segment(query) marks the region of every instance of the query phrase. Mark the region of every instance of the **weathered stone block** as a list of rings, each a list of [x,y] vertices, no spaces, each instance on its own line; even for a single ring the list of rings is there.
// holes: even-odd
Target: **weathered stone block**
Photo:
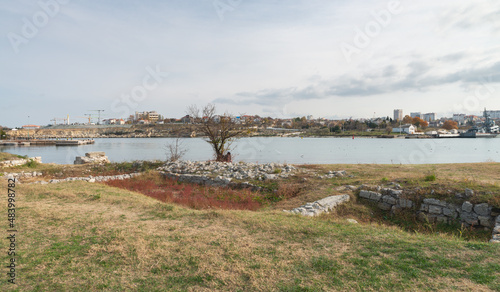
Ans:
[[[442,209],[444,208],[437,206],[433,205],[429,205],[429,212],[430,214],[434,214],[438,215],[442,213]]]
[[[429,211],[429,205],[427,204],[421,204],[420,211],[427,212]]]
[[[447,216],[451,218],[456,219],[458,217],[458,213],[454,210],[456,209],[444,208],[443,209],[443,215]]]
[[[491,208],[487,203],[483,203],[481,204],[476,204],[474,207],[474,212],[480,216],[489,216],[491,212]]]
[[[397,202],[397,200],[391,196],[387,195],[386,195],[382,197],[382,201],[385,203],[392,205],[395,205]]]
[[[370,198],[372,192],[371,191],[361,190],[359,194],[359,197],[367,199],[371,199]]]
[[[389,188],[384,188],[381,190],[382,194],[391,196],[395,197],[399,197],[403,192],[402,190],[397,190]]]
[[[381,201],[378,205],[379,208],[383,210],[387,211],[391,210],[392,206],[392,205],[382,202]]]
[[[466,197],[470,197],[474,195],[474,191],[470,189],[466,188],[465,191],[465,195]]]
[[[465,201],[462,205],[462,211],[469,213],[472,212],[473,208],[473,204],[469,203],[471,202]]]
[[[446,207],[447,205],[447,203],[436,199],[431,198],[427,198],[422,201],[425,203],[425,204],[441,206],[442,207]]]
[[[413,202],[411,200],[405,199],[399,199],[399,205],[403,208],[412,208],[413,206]]]
[[[500,225],[497,225],[493,230],[493,235],[500,234]]]
[[[473,213],[466,213],[464,212],[460,214],[460,219],[466,223],[470,225],[476,226],[474,225],[479,225],[479,221],[477,215]]]
[[[493,227],[493,223],[490,216],[478,216],[479,223],[481,226],[488,227]]]
[[[88,152],[90,153],[85,153],[85,156],[91,158],[96,158],[105,156],[105,152]]]

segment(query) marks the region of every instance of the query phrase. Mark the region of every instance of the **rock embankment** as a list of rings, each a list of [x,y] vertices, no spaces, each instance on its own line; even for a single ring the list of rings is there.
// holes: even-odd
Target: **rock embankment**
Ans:
[[[305,216],[317,216],[323,213],[326,213],[332,210],[339,205],[349,201],[350,200],[350,196],[346,194],[342,195],[330,196],[317,201],[311,203],[307,203],[304,205],[293,209],[289,211],[287,209],[282,211],[294,214],[299,214]]]

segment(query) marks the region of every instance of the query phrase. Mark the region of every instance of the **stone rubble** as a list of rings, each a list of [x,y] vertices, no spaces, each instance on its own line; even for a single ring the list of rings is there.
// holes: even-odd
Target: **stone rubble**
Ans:
[[[66,182],[71,181],[85,181],[91,183],[99,182],[103,182],[111,180],[120,180],[129,179],[136,176],[141,175],[141,173],[132,173],[128,174],[119,175],[105,176],[98,176],[78,177],[70,177],[62,179],[52,179],[48,181],[37,181],[28,184],[39,184],[44,185],[49,184]],[[19,174],[13,173],[7,173],[6,176],[8,179],[10,178],[18,180],[19,178],[24,177]],[[43,174],[37,173],[37,176]],[[19,180],[18,183],[22,183]],[[26,177],[28,176],[23,176]]]
[[[107,156],[105,156],[105,152],[88,152],[90,153],[85,153],[85,156],[76,156],[74,163],[75,165],[84,164],[98,163],[99,164],[110,163],[110,162]]]
[[[159,171],[164,176],[176,180],[180,182],[186,182],[191,183],[208,186],[221,187],[227,187],[237,189],[249,189],[253,191],[261,191],[263,188],[252,184],[248,182],[232,182],[232,178],[226,178],[218,175],[215,179],[204,175],[186,174],[168,173],[170,172]]]
[[[16,166],[23,165],[31,161],[34,161],[38,163],[42,163],[42,158],[40,157],[31,157],[29,158],[23,158],[11,160],[3,161],[0,162],[0,167],[12,167]]]
[[[329,171],[326,175],[322,175],[318,174],[316,176],[322,179],[326,179],[338,177],[355,177],[351,175],[350,174],[349,176],[345,170],[340,170],[342,171]]]
[[[29,178],[34,177],[43,176],[43,174],[44,173],[35,171],[31,172],[25,172],[23,171],[19,173],[13,173],[3,172],[3,176],[13,178]]]
[[[166,173],[199,175],[207,177],[217,177],[222,180],[232,180],[230,179],[243,180],[253,179],[262,180],[274,180],[280,178],[288,178],[298,171],[294,166],[285,164],[273,163],[262,164],[248,163],[233,163],[210,161],[193,162],[189,161],[178,161],[174,162],[170,162],[157,169]]]
[[[307,203],[304,205],[293,209],[289,211],[287,209],[282,211],[293,214],[299,214],[305,216],[317,216],[323,213],[326,213],[332,210],[339,205],[349,201],[351,197],[346,194],[344,195],[340,195],[330,196],[317,201],[311,203]]]

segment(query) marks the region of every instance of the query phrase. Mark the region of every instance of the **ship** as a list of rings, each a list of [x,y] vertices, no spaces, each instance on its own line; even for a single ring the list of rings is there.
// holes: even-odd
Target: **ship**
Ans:
[[[462,138],[493,138],[497,137],[500,133],[500,127],[497,125],[495,123],[487,112],[485,107],[483,115],[485,119],[485,120],[482,126],[480,127],[475,126],[471,128],[465,132],[460,134],[461,139]]]

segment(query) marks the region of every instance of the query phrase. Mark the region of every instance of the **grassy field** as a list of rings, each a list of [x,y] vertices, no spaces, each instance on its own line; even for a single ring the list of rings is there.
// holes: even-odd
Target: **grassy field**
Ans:
[[[8,153],[4,152],[0,152],[0,161],[2,161],[13,160],[21,158],[26,158],[26,157],[18,155]]]
[[[263,207],[256,211],[238,210],[192,209],[175,204],[162,202],[139,193],[103,184],[72,182],[44,186],[21,184],[16,186],[18,235],[18,270],[17,285],[8,284],[6,273],[1,273],[0,291],[93,291],[97,290],[172,291],[324,291],[434,290],[500,291],[500,246],[487,243],[479,237],[466,240],[461,233],[446,233],[432,225],[427,232],[412,231],[380,220],[369,206],[359,205],[354,201],[332,213],[315,218],[305,218],[286,214],[280,209],[294,207],[325,196],[339,193],[342,185],[379,184],[394,180],[407,187],[461,188],[468,187],[479,190],[476,199],[488,198],[488,193],[499,194],[499,164],[485,164],[400,166],[396,165],[336,165],[308,166],[309,170],[321,173],[330,170],[344,170],[355,176],[322,180],[303,174],[290,183],[297,184],[302,178],[308,177],[300,194]],[[96,171],[91,169],[40,165],[50,170],[48,176],[61,176]],[[0,244],[2,267],[8,263],[6,226]],[[112,173],[135,166],[111,165],[100,170]],[[7,215],[5,195],[0,204],[0,212]],[[2,178],[0,188],[7,193],[7,182]],[[7,171],[34,170],[25,166]],[[361,224],[347,223],[348,218],[357,219]],[[496,201],[499,195],[491,195],[490,201]],[[434,174],[435,180],[425,178]]]

